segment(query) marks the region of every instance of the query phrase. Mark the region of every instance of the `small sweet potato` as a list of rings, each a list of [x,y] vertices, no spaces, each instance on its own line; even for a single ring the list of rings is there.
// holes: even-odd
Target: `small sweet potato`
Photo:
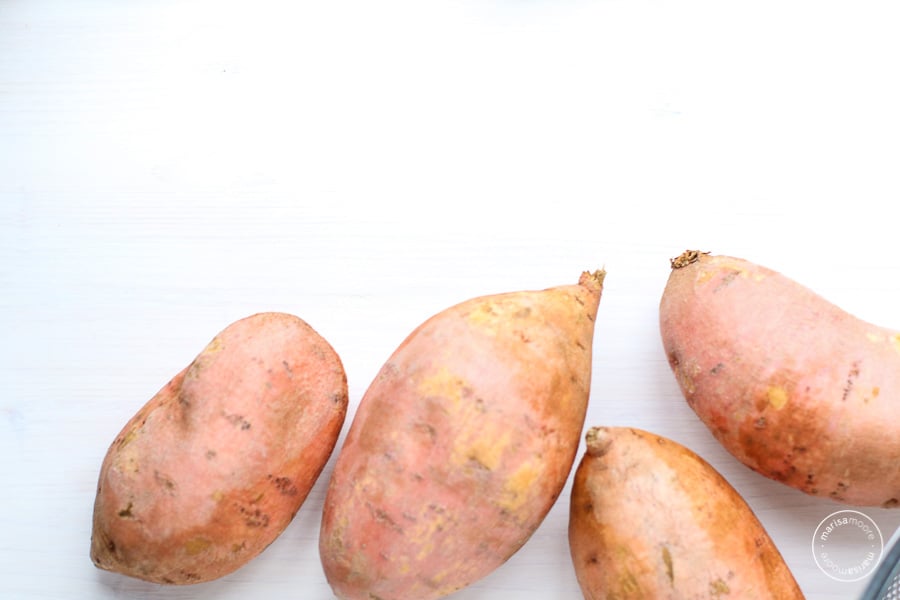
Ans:
[[[211,580],[232,572],[256,556],[277,537],[295,516],[334,448],[347,411],[347,384],[342,364],[331,346],[303,320],[285,313],[260,313],[233,323],[216,336],[188,367],[179,373],[128,422],[111,445],[102,464],[94,508],[91,557],[97,567],[157,583],[188,584]]]
[[[576,575],[585,599],[701,599],[746,598],[782,600],[803,599],[802,592],[771,538],[742,497],[711,465],[687,448],[671,440],[637,429],[618,427],[593,427],[586,433],[587,449],[575,473],[570,500],[569,542]]]
[[[413,331],[390,357],[363,396],[338,457],[327,492],[320,535],[320,555],[327,579],[339,599],[431,600],[464,587],[497,569],[531,537],[561,492],[576,456],[589,396],[594,322],[602,288],[603,272],[583,274],[579,284],[538,291],[517,292],[474,298],[436,314]]]
[[[742,259],[690,251],[672,261],[673,268],[660,303],[660,331],[665,352],[687,402],[730,453],[761,474],[812,495],[831,498],[842,503],[865,506],[897,507],[900,502],[900,436],[896,435],[900,395],[900,332],[869,324],[853,316],[784,275]]]

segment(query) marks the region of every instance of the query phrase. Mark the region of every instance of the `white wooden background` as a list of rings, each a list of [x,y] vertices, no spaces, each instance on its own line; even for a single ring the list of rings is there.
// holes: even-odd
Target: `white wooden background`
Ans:
[[[101,458],[122,424],[226,324],[260,310],[287,310],[307,320],[337,348],[348,372],[352,410],[381,364],[411,329],[436,311],[470,296],[574,282],[581,271],[605,266],[609,273],[596,330],[592,395],[587,424],[636,425],[670,437],[699,452],[728,478],[758,513],[810,599],[856,598],[865,583],[835,583],[816,568],[809,546],[817,523],[841,505],[803,495],[752,473],[725,454],[686,405],[662,356],[656,309],[672,257],[689,247],[736,255],[779,269],[865,319],[900,329],[900,226],[894,210],[900,197],[900,11],[895,2],[635,0],[385,0],[312,2],[0,0],[0,559],[0,596],[5,598],[128,599],[332,598],[316,555],[318,520],[330,464],[290,528],[255,561],[219,582],[169,589],[101,572],[88,559],[92,499]],[[529,544],[494,574],[455,595],[456,600],[579,598],[566,542],[568,488]],[[865,509],[888,537],[900,524],[900,511]]]

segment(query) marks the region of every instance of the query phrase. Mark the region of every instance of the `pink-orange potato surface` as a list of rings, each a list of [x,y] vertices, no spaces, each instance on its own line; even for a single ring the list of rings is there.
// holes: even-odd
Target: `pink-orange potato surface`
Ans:
[[[742,259],[690,251],[672,260],[672,269],[660,303],[660,331],[665,352],[687,402],[725,448],[747,466],[768,477],[809,494],[852,505],[894,507],[900,503],[900,437],[897,426],[900,409],[900,332],[864,322],[784,275]]]
[[[577,454],[589,396],[593,332],[604,272],[583,273],[579,284],[474,298],[440,312],[415,329],[390,356],[362,398],[336,462],[326,496],[320,536],[320,555],[327,579],[338,598],[374,600],[427,600],[442,597],[479,579],[498,568],[530,538],[560,494]]]
[[[141,579],[165,584],[189,584],[212,580],[232,572],[255,557],[278,536],[295,516],[334,448],[347,411],[347,383],[341,361],[331,346],[303,320],[285,313],[260,313],[233,323],[216,336],[196,358],[135,414],[114,440],[102,463],[94,509],[90,556],[97,567]]]
[[[689,600],[736,598],[799,600],[804,596],[773,541],[743,498],[711,465],[687,448],[671,440],[639,429],[620,427],[593,427],[586,432],[587,449],[575,473],[570,500],[569,544],[576,575],[586,600],[628,600],[632,599]]]

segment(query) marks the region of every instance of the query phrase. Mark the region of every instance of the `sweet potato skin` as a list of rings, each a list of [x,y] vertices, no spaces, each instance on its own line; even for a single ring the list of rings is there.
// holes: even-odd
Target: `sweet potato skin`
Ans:
[[[178,374],[131,418],[112,443],[102,463],[94,509],[90,556],[97,567],[153,582],[171,584],[191,584],[216,579],[244,565],[275,540],[296,514],[333,450],[346,414],[348,400],[346,377],[338,355],[326,341],[300,318],[284,313],[260,313],[235,322],[218,334],[190,365]]]
[[[781,600],[802,599],[803,594],[772,540],[746,502],[714,468],[689,449],[669,439],[638,429],[619,427],[593,427],[586,434],[587,448],[575,473],[570,500],[569,543],[576,575],[586,600],[651,598],[660,599],[748,598]]]
[[[780,273],[739,258],[691,252],[676,259],[660,303],[660,329],[665,352],[687,402],[728,451],[755,471],[809,494],[853,505],[896,507],[900,498],[900,439],[896,434],[900,395],[900,333],[862,321]]]
[[[320,554],[325,574],[337,597],[345,599],[426,600],[442,597],[471,583],[498,568],[528,540],[558,497],[575,460],[589,394],[594,323],[602,286],[602,273],[585,274],[578,285],[481,297],[458,304],[428,319],[408,336],[387,361],[363,396],[335,465],[325,502],[320,538]]]

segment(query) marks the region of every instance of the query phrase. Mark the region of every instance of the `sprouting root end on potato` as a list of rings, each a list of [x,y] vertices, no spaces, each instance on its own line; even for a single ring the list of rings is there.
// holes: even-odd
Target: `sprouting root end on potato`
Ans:
[[[607,453],[612,442],[612,439],[607,428],[598,426],[590,428],[585,435],[585,438],[588,454],[592,456],[599,457]]]
[[[701,255],[708,255],[710,252],[695,250],[686,250],[679,256],[670,260],[670,265],[672,269],[679,269],[687,266],[699,260]]]
[[[588,271],[584,271],[581,275],[579,282],[580,285],[585,286],[589,286],[598,290],[602,289],[606,274],[606,269],[597,269],[592,272]]]

